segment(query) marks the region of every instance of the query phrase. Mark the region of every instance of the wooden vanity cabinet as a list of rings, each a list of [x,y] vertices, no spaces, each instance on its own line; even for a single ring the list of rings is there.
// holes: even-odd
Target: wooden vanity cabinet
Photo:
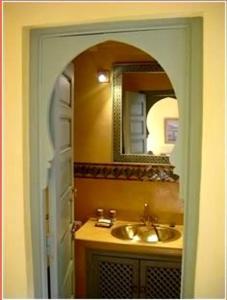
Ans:
[[[181,272],[181,256],[149,255],[144,255],[130,254],[118,252],[110,252],[95,250],[89,250],[87,254],[87,298],[112,299],[134,299],[138,298],[147,299],[180,299]]]

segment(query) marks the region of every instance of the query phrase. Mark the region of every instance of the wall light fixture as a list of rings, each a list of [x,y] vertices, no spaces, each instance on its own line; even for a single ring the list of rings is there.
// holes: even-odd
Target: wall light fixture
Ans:
[[[101,83],[106,83],[110,82],[110,72],[107,70],[100,70],[99,72],[98,70],[97,76],[98,82]]]

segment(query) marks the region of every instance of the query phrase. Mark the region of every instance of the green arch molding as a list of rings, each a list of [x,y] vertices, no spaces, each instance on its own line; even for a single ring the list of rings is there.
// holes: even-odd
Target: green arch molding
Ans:
[[[43,29],[35,29],[30,31],[30,111],[30,130],[29,134],[30,148],[30,188],[33,259],[35,298],[47,298],[47,287],[45,275],[45,248],[42,210],[44,209],[44,190],[47,186],[48,172],[53,156],[53,149],[49,133],[49,109],[52,89],[56,78],[64,68],[69,61],[91,46],[109,40],[114,40],[130,44],[141,49],[157,59],[168,74],[176,92],[179,101],[180,121],[180,133],[173,157],[172,162],[176,167],[176,173],[180,175],[181,189],[180,193],[185,203],[185,232],[183,266],[182,298],[193,298],[194,292],[195,268],[199,211],[201,152],[202,113],[202,18],[197,17],[193,18],[184,18],[102,23]]]

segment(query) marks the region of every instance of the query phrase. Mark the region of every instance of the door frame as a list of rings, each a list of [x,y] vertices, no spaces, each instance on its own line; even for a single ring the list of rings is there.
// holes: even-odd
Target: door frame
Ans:
[[[182,121],[182,128],[187,137],[185,142],[182,146],[182,163],[180,167],[181,185],[181,196],[184,200],[185,211],[184,218],[184,240],[182,276],[182,289],[181,287],[182,298],[193,298],[194,294],[195,269],[199,215],[201,160],[202,118],[202,17],[193,17],[191,18],[181,18],[135,21],[126,21],[106,23],[87,24],[72,26],[38,29],[34,29],[30,31],[30,95],[29,125],[30,185],[31,229],[32,239],[32,250],[34,294],[35,298],[47,298],[48,293],[46,267],[47,267],[46,256],[46,252],[45,233],[44,229],[45,223],[45,205],[46,189],[48,185],[48,176],[54,151],[48,141],[49,136],[46,129],[48,122],[46,112],[50,103],[50,99],[42,99],[42,85],[43,51],[45,51],[45,45],[52,42],[52,40],[58,38],[63,44],[63,40],[75,36],[85,38],[87,37],[111,33],[118,33],[143,32],[153,30],[184,28],[187,36],[188,46],[188,62],[190,71],[187,89],[188,91],[187,100],[184,104],[183,110],[185,118]]]

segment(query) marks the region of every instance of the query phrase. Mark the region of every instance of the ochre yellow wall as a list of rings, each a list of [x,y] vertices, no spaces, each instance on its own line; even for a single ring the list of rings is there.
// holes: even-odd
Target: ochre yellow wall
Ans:
[[[123,75],[123,90],[135,92],[142,91],[153,91],[166,90],[170,90],[173,88],[169,78],[167,74],[165,73],[127,73]]]
[[[28,128],[28,82],[29,78],[28,65],[29,58],[28,53],[28,32],[24,30],[26,26],[37,27],[99,22],[104,21],[133,20],[177,17],[204,16],[204,72],[203,89],[204,93],[203,112],[202,165],[201,190],[199,220],[199,235],[196,268],[195,298],[224,298],[224,210],[224,70],[224,3],[175,3],[53,3],[4,3],[4,76],[5,80],[4,91],[4,104],[3,108],[4,118],[4,151],[3,155],[4,169],[4,249],[5,253],[4,262],[4,296],[11,298],[24,298],[33,296],[33,289],[31,277],[32,265],[30,260],[31,254],[31,241],[29,233],[29,209],[28,188],[29,184],[28,169],[29,164],[27,132]],[[208,238],[208,232],[210,237],[216,237],[212,241]]]
[[[149,205],[150,209],[152,215],[158,217],[159,222],[167,224],[173,223],[176,224],[183,224],[183,211],[182,202],[178,197],[178,184],[176,183],[139,181],[121,180],[112,180],[78,178],[74,181],[77,188],[77,198],[75,210],[77,220],[80,220],[84,222],[90,217],[95,217],[96,208],[104,208],[107,216],[109,209],[117,209],[117,217],[119,220],[140,221],[143,213],[143,206],[146,201]]]
[[[113,120],[112,93],[112,82],[99,84],[97,80],[97,71],[102,70],[110,70],[110,78],[113,63],[120,62],[146,61],[151,59],[151,57],[138,49],[125,44],[113,42],[109,42],[100,44],[84,52],[74,59],[75,68],[75,84],[74,125],[74,139],[76,142],[74,149],[74,160],[78,162],[97,162],[101,163],[113,161]]]
[[[152,61],[154,59],[137,48],[125,44],[114,42],[106,42],[95,46],[87,50],[74,59],[75,68],[75,99],[74,110],[75,114],[74,121],[74,139],[76,142],[74,149],[74,160],[81,162],[113,162],[113,120],[112,93],[112,71],[113,65],[120,62],[123,63]],[[137,78],[130,73],[125,76],[126,80],[123,79],[123,90],[135,91],[148,90],[170,90],[172,86],[167,74],[136,74]],[[98,83],[97,78],[97,72],[100,70],[109,70],[111,79],[109,83]],[[138,76],[141,78],[138,81]]]
[[[74,115],[75,125],[74,129],[75,151],[74,160],[78,162],[97,162],[101,163],[113,161],[113,135],[112,131],[113,125],[112,88],[111,82],[102,84],[98,83],[97,78],[97,71],[101,69],[106,69],[111,71],[114,63],[121,62],[145,61],[153,59],[149,56],[136,48],[124,44],[113,42],[107,42],[95,46],[89,49],[75,58],[74,62],[75,66],[75,90]],[[75,185],[78,191],[77,195],[75,211],[76,219],[84,222],[90,217],[95,215],[95,211],[97,207],[102,207],[107,210],[113,208],[117,209],[118,213],[118,218],[126,220],[135,220],[139,221],[143,208],[143,203],[148,202],[152,210],[152,214],[156,214],[162,223],[170,222],[182,224],[183,217],[181,201],[178,197],[178,184],[174,183],[155,183],[115,180],[107,180],[75,179]],[[171,89],[171,85],[166,75],[155,81],[158,85],[157,89]],[[137,79],[136,84],[137,91],[146,89],[151,86],[144,78]],[[130,79],[127,83],[127,89],[131,90],[135,86]]]
[[[120,62],[123,63],[142,62],[154,60],[153,58],[137,48],[124,44],[115,42],[105,42],[97,45],[87,50],[74,59],[75,71],[75,92],[74,115],[74,139],[76,142],[74,149],[74,160],[78,162],[113,162],[113,111],[112,102],[112,73],[113,65]],[[123,91],[134,91],[169,90],[173,88],[167,74],[153,73],[155,74],[127,73],[123,80]],[[110,83],[99,83],[97,80],[97,72],[100,70],[110,70]],[[164,135],[164,130],[161,131],[162,135]],[[167,114],[166,116],[173,116]]]

